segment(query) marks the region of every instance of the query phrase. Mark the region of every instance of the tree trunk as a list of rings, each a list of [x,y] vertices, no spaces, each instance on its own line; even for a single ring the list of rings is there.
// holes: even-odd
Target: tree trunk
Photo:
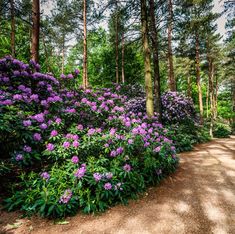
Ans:
[[[202,125],[203,121],[203,109],[202,92],[201,86],[200,73],[200,62],[199,45],[199,36],[197,32],[196,34],[196,81],[198,89],[199,104],[200,116],[200,121]]]
[[[143,50],[144,54],[145,72],[145,80],[146,100],[146,109],[148,117],[152,117],[154,114],[153,96],[152,83],[151,72],[150,53],[149,45],[148,40],[148,29],[147,24],[148,26],[147,19],[147,15],[146,0],[141,0],[141,26],[142,30]]]
[[[84,0],[83,3],[83,20],[84,26],[83,24],[84,32],[84,43],[83,41],[84,46],[83,61],[83,87],[85,90],[88,86],[88,82],[87,65],[87,30],[86,13],[86,8],[87,8],[86,4],[86,0]]]
[[[206,97],[206,116],[208,119],[209,115],[209,77],[208,79],[208,83]]]
[[[124,32],[122,35],[122,82],[124,85],[125,81],[125,59],[124,61],[125,53],[125,45],[124,36]]]
[[[62,60],[61,69],[61,73],[64,74],[64,62],[65,58],[64,60],[65,55],[65,51],[63,50],[65,50],[63,45],[62,52]]]
[[[192,80],[190,75],[188,72],[187,83],[187,96],[191,98],[192,98]]]
[[[116,33],[115,38],[116,36],[115,41],[115,47],[116,53],[115,57],[116,69],[116,83],[119,83],[119,39],[118,32],[119,28],[119,24],[118,20],[119,22],[118,11],[118,1],[116,0],[116,15],[115,30],[115,35]]]
[[[151,37],[153,53],[153,57],[154,73],[154,83],[155,105],[155,109],[156,111],[159,115],[159,122],[163,121],[162,120],[162,116],[161,99],[160,79],[159,62],[159,58],[158,39],[158,33],[156,28],[155,13],[155,5],[154,0],[149,0],[150,10],[150,17],[151,33]]]
[[[33,0],[32,5],[32,20],[33,24],[32,29],[32,39],[31,56],[32,60],[33,60],[38,63],[39,61],[39,42],[40,24],[40,1],[38,0]]]
[[[169,87],[171,91],[176,91],[176,82],[174,74],[173,60],[172,45],[172,37],[173,19],[173,15],[172,0],[168,0],[168,67],[169,65],[168,71]]]
[[[10,4],[11,18],[11,53],[12,57],[15,57],[15,13],[14,0],[10,0]]]
[[[207,49],[207,53],[208,69],[208,76],[209,88],[210,106],[210,136],[213,137],[213,128],[215,116],[215,105],[214,82],[214,69],[213,58],[211,56],[211,51],[210,42],[208,38],[206,42]]]

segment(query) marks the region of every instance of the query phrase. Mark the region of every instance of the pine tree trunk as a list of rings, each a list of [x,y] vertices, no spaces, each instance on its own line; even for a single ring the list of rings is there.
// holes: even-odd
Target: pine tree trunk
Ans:
[[[122,35],[122,83],[125,83],[125,59],[124,61],[125,57],[125,45],[124,36],[124,32]]]
[[[15,11],[14,0],[10,0],[10,4],[11,18],[11,53],[12,57],[15,57]]]
[[[206,116],[208,119],[209,115],[209,77],[208,79],[208,83],[206,97]]]
[[[176,91],[176,82],[174,74],[173,60],[172,45],[172,37],[173,19],[173,15],[172,0],[168,0],[168,67],[169,65],[168,71],[169,87],[171,91]]]
[[[199,104],[200,116],[200,121],[202,125],[203,122],[203,109],[202,92],[201,86],[200,73],[200,62],[199,45],[199,36],[196,32],[196,81],[198,89]]]
[[[83,58],[83,87],[85,90],[88,86],[88,82],[87,65],[87,30],[86,13],[87,8],[86,4],[86,0],[83,0],[83,20],[84,26],[83,24],[84,32],[84,39],[83,43],[84,47]]]
[[[214,114],[214,96],[213,79],[213,73],[212,64],[212,60],[210,56],[211,55],[207,55],[208,65],[209,63],[208,69],[209,67],[208,73],[209,89],[210,106],[210,136],[213,137],[213,130]]]
[[[119,83],[119,38],[118,34],[119,34],[118,32],[119,28],[119,24],[118,20],[119,22],[118,11],[118,1],[116,0],[116,17],[115,21],[116,19],[115,26],[115,49],[116,53],[115,57],[116,69],[116,83]]]
[[[187,83],[187,96],[191,98],[192,98],[192,80],[190,75],[188,72]]]
[[[155,109],[156,111],[159,115],[159,122],[163,121],[162,120],[162,116],[161,99],[160,79],[159,62],[159,58],[158,39],[158,33],[156,28],[155,13],[155,4],[154,0],[149,0],[150,10],[150,16],[151,34],[151,38],[153,51],[153,55],[154,75],[154,83],[155,105]]]
[[[148,26],[147,19],[147,15],[146,0],[141,0],[141,24],[142,32],[143,48],[144,54],[145,74],[145,80],[146,100],[146,109],[148,117],[152,117],[154,114],[153,96],[152,83],[151,72],[150,53],[149,45],[148,40],[148,29],[147,24]]]
[[[65,49],[64,42],[63,40],[62,51],[62,60],[61,69],[61,73],[64,74],[64,68],[65,54]]]
[[[32,19],[33,23],[32,30],[32,39],[31,56],[32,60],[33,60],[38,63],[39,61],[39,42],[40,24],[40,1],[38,0],[33,0],[32,5]]]

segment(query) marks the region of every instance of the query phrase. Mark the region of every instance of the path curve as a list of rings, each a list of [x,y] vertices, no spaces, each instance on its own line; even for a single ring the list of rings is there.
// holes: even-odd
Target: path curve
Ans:
[[[1,233],[14,234],[32,233],[35,234],[56,234],[63,233],[67,234],[92,233],[145,234],[153,233],[160,234],[182,234],[186,233],[205,234],[211,233],[220,234],[235,234],[235,137],[228,139],[217,139],[205,144],[201,144],[195,147],[193,151],[180,154],[181,161],[179,168],[176,173],[162,182],[160,186],[150,188],[143,198],[136,201],[131,201],[128,206],[124,206],[120,205],[112,208],[105,213],[98,216],[78,215],[66,220],[70,223],[66,225],[56,225],[49,221],[35,217],[30,220],[24,219],[17,219],[17,213],[9,213],[3,212],[0,216]],[[19,228],[13,229],[8,224],[14,224]]]

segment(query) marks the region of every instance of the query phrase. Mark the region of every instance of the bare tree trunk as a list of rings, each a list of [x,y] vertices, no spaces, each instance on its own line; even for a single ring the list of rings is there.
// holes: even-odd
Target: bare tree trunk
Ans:
[[[201,86],[200,73],[200,63],[199,46],[199,36],[197,32],[196,34],[196,81],[198,89],[199,104],[200,116],[200,121],[202,125],[203,121],[203,109],[202,92]]]
[[[209,115],[209,77],[208,79],[208,83],[206,97],[206,116],[208,119]]]
[[[191,98],[192,98],[192,80],[190,75],[188,72],[187,83],[187,96]]]
[[[87,5],[86,7],[86,0],[83,0],[83,20],[84,26],[83,24],[84,32],[84,39],[83,43],[84,47],[83,60],[83,87],[85,90],[88,86],[88,82],[87,65],[87,29],[86,14],[87,10],[86,12]]]
[[[39,42],[40,24],[40,0],[33,0],[32,5],[32,19],[33,23],[32,30],[32,39],[31,56],[32,60],[33,60],[38,63],[39,61]]]
[[[125,59],[124,61],[125,53],[125,45],[124,36],[124,32],[122,35],[122,83],[125,83]]]
[[[168,71],[169,87],[171,91],[176,91],[176,82],[174,74],[173,60],[172,45],[172,37],[173,19],[173,15],[172,0],[168,0],[168,64],[169,68]]]
[[[218,78],[219,77],[215,76],[215,87],[214,102],[214,116],[216,120],[217,116],[217,108],[218,94],[218,87],[219,89],[218,84]]]
[[[116,0],[116,15],[115,34],[116,32],[115,38],[116,36],[115,41],[116,55],[115,55],[116,71],[116,83],[119,83],[119,38],[118,34],[119,34],[118,32],[119,28],[119,24],[118,20],[119,22],[118,11],[118,1]]]
[[[150,52],[148,40],[148,30],[147,15],[146,0],[141,0],[141,25],[142,31],[143,49],[144,53],[145,73],[145,80],[146,100],[146,109],[148,117],[152,117],[154,114],[153,96],[152,83],[151,71]]]
[[[150,16],[151,34],[151,38],[153,51],[153,55],[154,75],[154,83],[155,105],[155,109],[156,111],[159,115],[159,120],[161,123],[162,119],[162,115],[161,100],[160,81],[159,61],[158,37],[158,33],[156,28],[155,13],[155,4],[154,0],[149,0],[150,10]]]
[[[64,74],[64,70],[65,58],[65,36],[63,36],[62,52],[62,60],[61,69],[61,73]]]
[[[10,4],[11,18],[11,53],[12,57],[15,57],[15,11],[14,0],[10,0]]]

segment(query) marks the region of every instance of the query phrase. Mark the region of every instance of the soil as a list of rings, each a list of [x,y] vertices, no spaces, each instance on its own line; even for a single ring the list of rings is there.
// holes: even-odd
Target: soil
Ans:
[[[22,214],[18,212],[9,212],[1,211],[0,218],[0,233],[13,234],[24,234],[28,233],[39,234],[56,234],[63,233],[67,234],[90,233],[124,233],[145,234],[149,233],[166,234],[185,233],[206,234],[210,233],[219,234],[235,234],[235,136],[228,139],[216,139],[208,143],[197,145],[193,151],[180,154],[180,165],[176,173],[166,179],[158,186],[150,188],[141,199],[129,202],[128,206],[119,205],[109,209],[107,212],[99,215],[87,215],[79,214],[73,217],[68,218],[63,222],[59,223],[54,221],[40,218],[35,216],[30,218],[22,218]]]

